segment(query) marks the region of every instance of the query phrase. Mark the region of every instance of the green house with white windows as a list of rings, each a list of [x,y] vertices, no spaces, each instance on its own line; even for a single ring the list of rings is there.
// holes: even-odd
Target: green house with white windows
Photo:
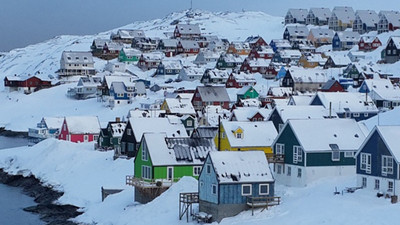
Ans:
[[[139,61],[139,59],[142,53],[139,50],[131,48],[121,48],[123,49],[119,52],[118,61],[121,62],[131,63]]]
[[[135,183],[135,201],[146,202],[152,199],[146,199],[145,201],[141,201],[142,197],[140,192],[141,188],[137,184],[139,183],[146,187],[152,186],[167,187],[177,181],[184,176],[190,176],[197,179],[200,174],[201,169],[208,152],[212,151],[216,151],[215,145],[213,143],[213,139],[209,138],[181,138],[167,138],[166,133],[144,133],[142,137],[139,149],[136,157],[134,161],[134,174],[133,179]]]
[[[339,119],[310,119],[288,120],[272,144],[273,147],[274,159],[281,159],[274,164],[274,173],[277,183],[289,186],[306,186],[312,182],[322,178],[355,174],[355,154],[365,139],[367,130],[362,126],[358,124],[354,119]]]

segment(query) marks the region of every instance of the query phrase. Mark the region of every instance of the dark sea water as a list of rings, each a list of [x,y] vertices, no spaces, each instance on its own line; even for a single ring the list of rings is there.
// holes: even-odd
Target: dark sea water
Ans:
[[[0,183],[0,225],[41,225],[45,223],[40,220],[38,215],[23,211],[23,208],[30,206],[37,205],[32,198],[23,194],[21,188],[15,187],[11,187]],[[24,138],[8,137],[0,136],[0,150],[2,149],[15,147],[26,146],[28,143],[28,139]]]

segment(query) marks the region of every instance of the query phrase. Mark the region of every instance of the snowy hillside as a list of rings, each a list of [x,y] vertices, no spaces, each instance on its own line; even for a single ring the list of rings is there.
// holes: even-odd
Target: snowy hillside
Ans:
[[[229,41],[242,40],[252,35],[260,35],[266,40],[270,40],[273,38],[281,38],[284,26],[282,17],[274,17],[261,12],[219,13],[214,13],[203,11],[197,11],[195,18],[186,18],[186,11],[177,13],[173,13],[162,19],[158,19],[144,22],[137,22],[127,25],[121,28],[143,29],[147,37],[158,37],[163,38],[165,32],[173,32],[175,26],[170,24],[176,20],[183,22],[198,23],[202,29],[202,33],[209,35],[217,35],[221,38],[228,38]],[[89,51],[93,40],[97,38],[109,38],[112,31],[116,32],[119,28],[113,30],[95,35],[81,36],[59,36],[45,42],[10,51],[0,61],[0,79],[14,74],[21,75],[34,74],[39,73],[38,77],[47,78],[49,74],[55,76],[55,72],[60,68],[60,60],[62,51]],[[98,58],[95,62],[95,68],[99,70],[103,70],[104,64]],[[0,90],[3,90],[4,84],[0,84]]]
[[[148,93],[147,98],[135,99],[134,104],[111,109],[105,107],[94,99],[76,101],[66,97],[67,89],[76,86],[72,84],[62,85],[28,95],[14,92],[10,93],[4,91],[4,85],[1,81],[0,90],[0,101],[7,104],[0,108],[0,127],[16,131],[27,131],[28,127],[33,127],[45,116],[90,115],[98,116],[102,125],[118,117],[125,117],[129,109],[138,108],[142,102],[151,103],[158,99],[163,98],[163,92],[153,93]],[[186,18],[186,12],[172,13],[164,18],[145,22],[136,22],[122,28],[143,29],[148,37],[165,37],[164,33],[173,31],[174,27],[171,23],[177,20],[182,22],[199,23],[203,33],[210,35],[217,35],[221,38],[227,38],[231,41],[244,39],[251,35],[260,35],[267,40],[281,37],[284,27],[282,23],[283,18],[271,16],[261,12],[219,13],[214,13],[197,10],[195,18]],[[0,79],[4,80],[4,76],[35,74],[40,78],[56,77],[55,71],[59,70],[61,53],[65,50],[84,51],[89,51],[93,40],[97,38],[109,38],[111,32],[116,32],[118,29],[90,36],[59,36],[45,42],[10,51],[0,61]],[[183,87],[190,87],[194,88],[200,83],[196,82],[184,83],[186,82],[170,84],[176,88]],[[95,58],[95,68],[99,71],[103,71],[106,61]],[[141,78],[148,79],[148,74],[135,67],[131,69]],[[151,83],[164,83],[164,79],[153,79]],[[267,86],[260,83],[259,89],[263,89]],[[188,57],[193,61],[193,57]]]
[[[179,193],[197,191],[197,182],[194,178],[184,177],[163,194],[150,203],[142,205],[134,202],[133,188],[124,184],[126,175],[133,174],[133,160],[120,159],[112,161],[112,152],[102,152],[94,151],[91,144],[77,144],[50,139],[42,142],[33,147],[24,147],[5,150],[0,151],[0,167],[10,174],[33,174],[45,184],[50,185],[66,193],[58,201],[63,204],[73,204],[82,208],[83,214],[74,220],[87,224],[120,225],[133,224],[141,225],[178,224],[187,224],[185,219],[179,221],[178,216],[179,203],[178,199]],[[279,224],[288,225],[297,224],[301,225],[322,224],[330,225],[345,224],[357,225],[396,224],[392,221],[399,221],[400,204],[391,204],[389,199],[377,198],[373,192],[365,190],[359,190],[352,194],[334,195],[335,187],[339,191],[356,185],[355,175],[347,177],[323,179],[301,188],[289,187],[279,185],[275,186],[276,194],[282,198],[281,205],[262,211],[257,209],[254,216],[248,211],[243,212],[237,216],[223,219],[220,224]],[[118,188],[125,189],[121,193],[109,196],[101,203],[100,186],[107,188]],[[191,222],[189,224],[198,224],[196,222]]]

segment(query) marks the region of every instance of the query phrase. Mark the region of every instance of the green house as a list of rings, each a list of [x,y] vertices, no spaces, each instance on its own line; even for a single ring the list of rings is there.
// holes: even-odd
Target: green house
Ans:
[[[238,91],[237,96],[237,102],[241,102],[239,101],[242,100],[252,98],[258,98],[259,94],[252,86],[244,86]]]
[[[366,137],[364,131],[354,119],[300,119],[298,120],[289,120],[285,124],[282,130],[274,141],[273,147],[274,159],[277,161],[274,165],[275,177],[278,183],[291,186],[305,186],[318,179],[331,176],[338,176],[355,174],[355,160],[354,156]]]
[[[184,176],[191,176],[195,178],[198,178],[203,164],[208,152],[216,149],[215,148],[211,139],[199,138],[167,138],[165,133],[144,133],[140,145],[137,155],[134,162],[134,178],[148,182],[159,181],[166,182],[171,181],[173,182],[178,180]]]
[[[113,122],[109,122],[106,128],[102,128],[99,137],[97,141],[97,149],[106,150],[110,150],[114,149],[116,152],[120,152],[121,147],[120,146],[121,138],[126,126],[126,122],[121,122],[119,118],[118,118]]]
[[[122,49],[119,54],[118,59],[119,62],[128,62],[126,63],[136,62],[138,61],[141,55],[141,52],[139,50],[131,48],[122,48]]]
[[[192,136],[191,135],[193,132],[195,128],[195,124],[196,122],[195,117],[194,117],[191,115],[186,115],[181,117],[182,124],[183,124],[188,134],[188,136]]]

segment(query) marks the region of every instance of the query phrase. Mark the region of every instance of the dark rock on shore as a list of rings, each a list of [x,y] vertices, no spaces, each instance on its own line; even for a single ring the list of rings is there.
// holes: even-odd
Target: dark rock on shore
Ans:
[[[43,221],[50,225],[76,225],[76,223],[67,220],[77,216],[81,214],[78,210],[79,208],[75,206],[71,205],[57,205],[52,203],[64,194],[54,190],[49,187],[42,186],[39,180],[32,176],[24,177],[21,175],[9,175],[0,168],[0,183],[15,187],[21,187],[26,195],[33,197],[38,205],[24,208],[24,210],[32,213],[39,214],[42,221]]]

